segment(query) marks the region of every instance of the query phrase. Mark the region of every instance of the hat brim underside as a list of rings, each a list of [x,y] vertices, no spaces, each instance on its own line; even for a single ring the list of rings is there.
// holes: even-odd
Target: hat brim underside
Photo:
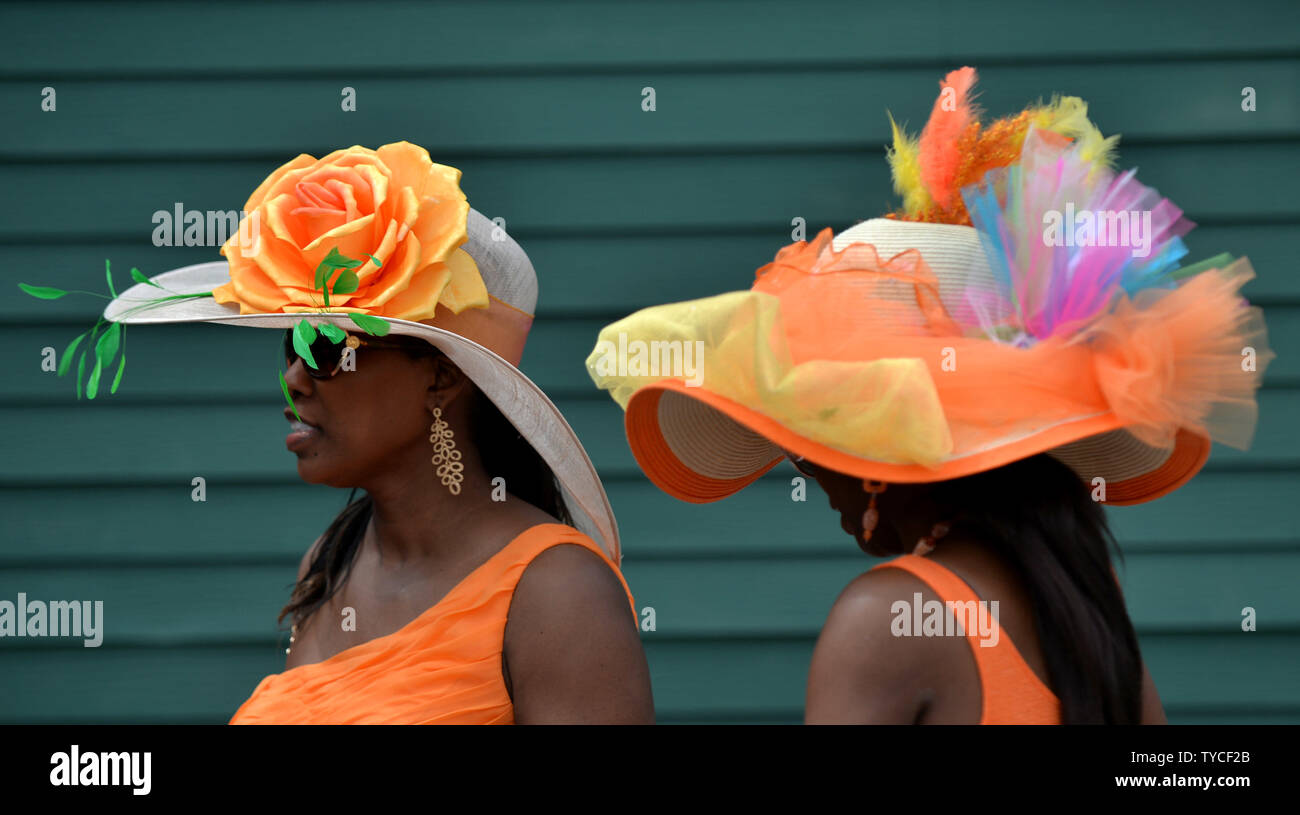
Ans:
[[[947,461],[935,468],[874,462],[799,436],[774,420],[704,388],[687,386],[682,380],[666,379],[638,389],[628,401],[625,420],[630,446],[640,466],[658,487],[676,498],[696,504],[717,501],[743,489],[781,461],[785,451],[807,458],[813,463],[854,477],[897,483],[924,483],[942,481],[990,470],[1046,451],[1070,467],[1090,489],[1103,479],[1106,504],[1131,505],[1153,500],[1182,486],[1202,468],[1211,450],[1208,437],[1186,430],[1179,430],[1172,451],[1149,447],[1125,431],[1113,413],[1097,414],[1044,429],[1037,433]]]
[[[418,322],[388,318],[391,334],[421,338],[442,351],[476,384],[547,463],[558,480],[577,528],[602,545],[616,564],[620,561],[620,547],[615,519],[601,481],[582,444],[557,407],[535,383],[505,359],[489,349],[456,333]],[[145,284],[137,284],[112,301],[103,312],[106,319],[127,324],[156,324],[209,322],[257,328],[286,329],[305,319],[314,324],[332,322],[356,332],[357,327],[344,312],[270,314],[240,314],[236,306],[219,304],[211,297],[175,300],[141,308],[148,299],[171,294],[203,293],[229,282],[228,263],[221,261],[179,268],[152,278],[167,291]]]

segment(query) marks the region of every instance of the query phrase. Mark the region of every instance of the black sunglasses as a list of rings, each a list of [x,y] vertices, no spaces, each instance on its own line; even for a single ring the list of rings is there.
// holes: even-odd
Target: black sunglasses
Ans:
[[[320,333],[308,348],[319,367],[314,367],[304,358],[300,357],[293,345],[293,329],[286,329],[283,340],[283,350],[286,366],[291,367],[295,360],[302,359],[304,369],[312,378],[324,380],[333,378],[342,368],[345,348],[352,348],[354,355],[360,347],[386,348],[419,354],[423,352],[436,353],[434,347],[426,343],[408,344],[397,341],[386,341],[373,338],[363,338],[349,333],[342,342],[335,343]]]

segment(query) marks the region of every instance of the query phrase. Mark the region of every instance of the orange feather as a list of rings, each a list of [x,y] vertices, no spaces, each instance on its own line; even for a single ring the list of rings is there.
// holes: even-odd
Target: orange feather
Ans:
[[[955,179],[962,160],[959,142],[969,123],[977,119],[971,97],[971,91],[977,79],[976,69],[968,66],[950,72],[941,83],[942,91],[919,138],[919,162],[921,179],[929,192],[931,199],[943,209],[948,209],[957,190]]]

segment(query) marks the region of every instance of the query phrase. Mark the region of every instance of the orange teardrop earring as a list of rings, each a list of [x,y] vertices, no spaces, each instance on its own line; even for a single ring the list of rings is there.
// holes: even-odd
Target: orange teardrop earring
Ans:
[[[872,494],[867,508],[862,515],[862,539],[864,543],[869,540],[879,521],[879,513],[877,509],[877,496],[887,488],[886,482],[877,482],[870,480],[863,480],[863,490]]]
[[[947,522],[939,522],[934,524],[929,535],[918,539],[912,554],[920,556],[923,556],[934,550],[936,542],[947,534],[952,526]]]

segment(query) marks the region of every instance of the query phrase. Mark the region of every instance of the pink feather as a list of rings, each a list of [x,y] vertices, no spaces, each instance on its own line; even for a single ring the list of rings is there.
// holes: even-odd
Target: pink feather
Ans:
[[[943,90],[936,101],[929,119],[919,138],[919,164],[920,176],[932,199],[944,209],[948,209],[956,192],[954,181],[961,158],[957,146],[962,133],[975,116],[970,93],[977,79],[976,69],[968,66],[950,72],[941,83]],[[947,88],[953,88],[951,109],[946,109]]]

